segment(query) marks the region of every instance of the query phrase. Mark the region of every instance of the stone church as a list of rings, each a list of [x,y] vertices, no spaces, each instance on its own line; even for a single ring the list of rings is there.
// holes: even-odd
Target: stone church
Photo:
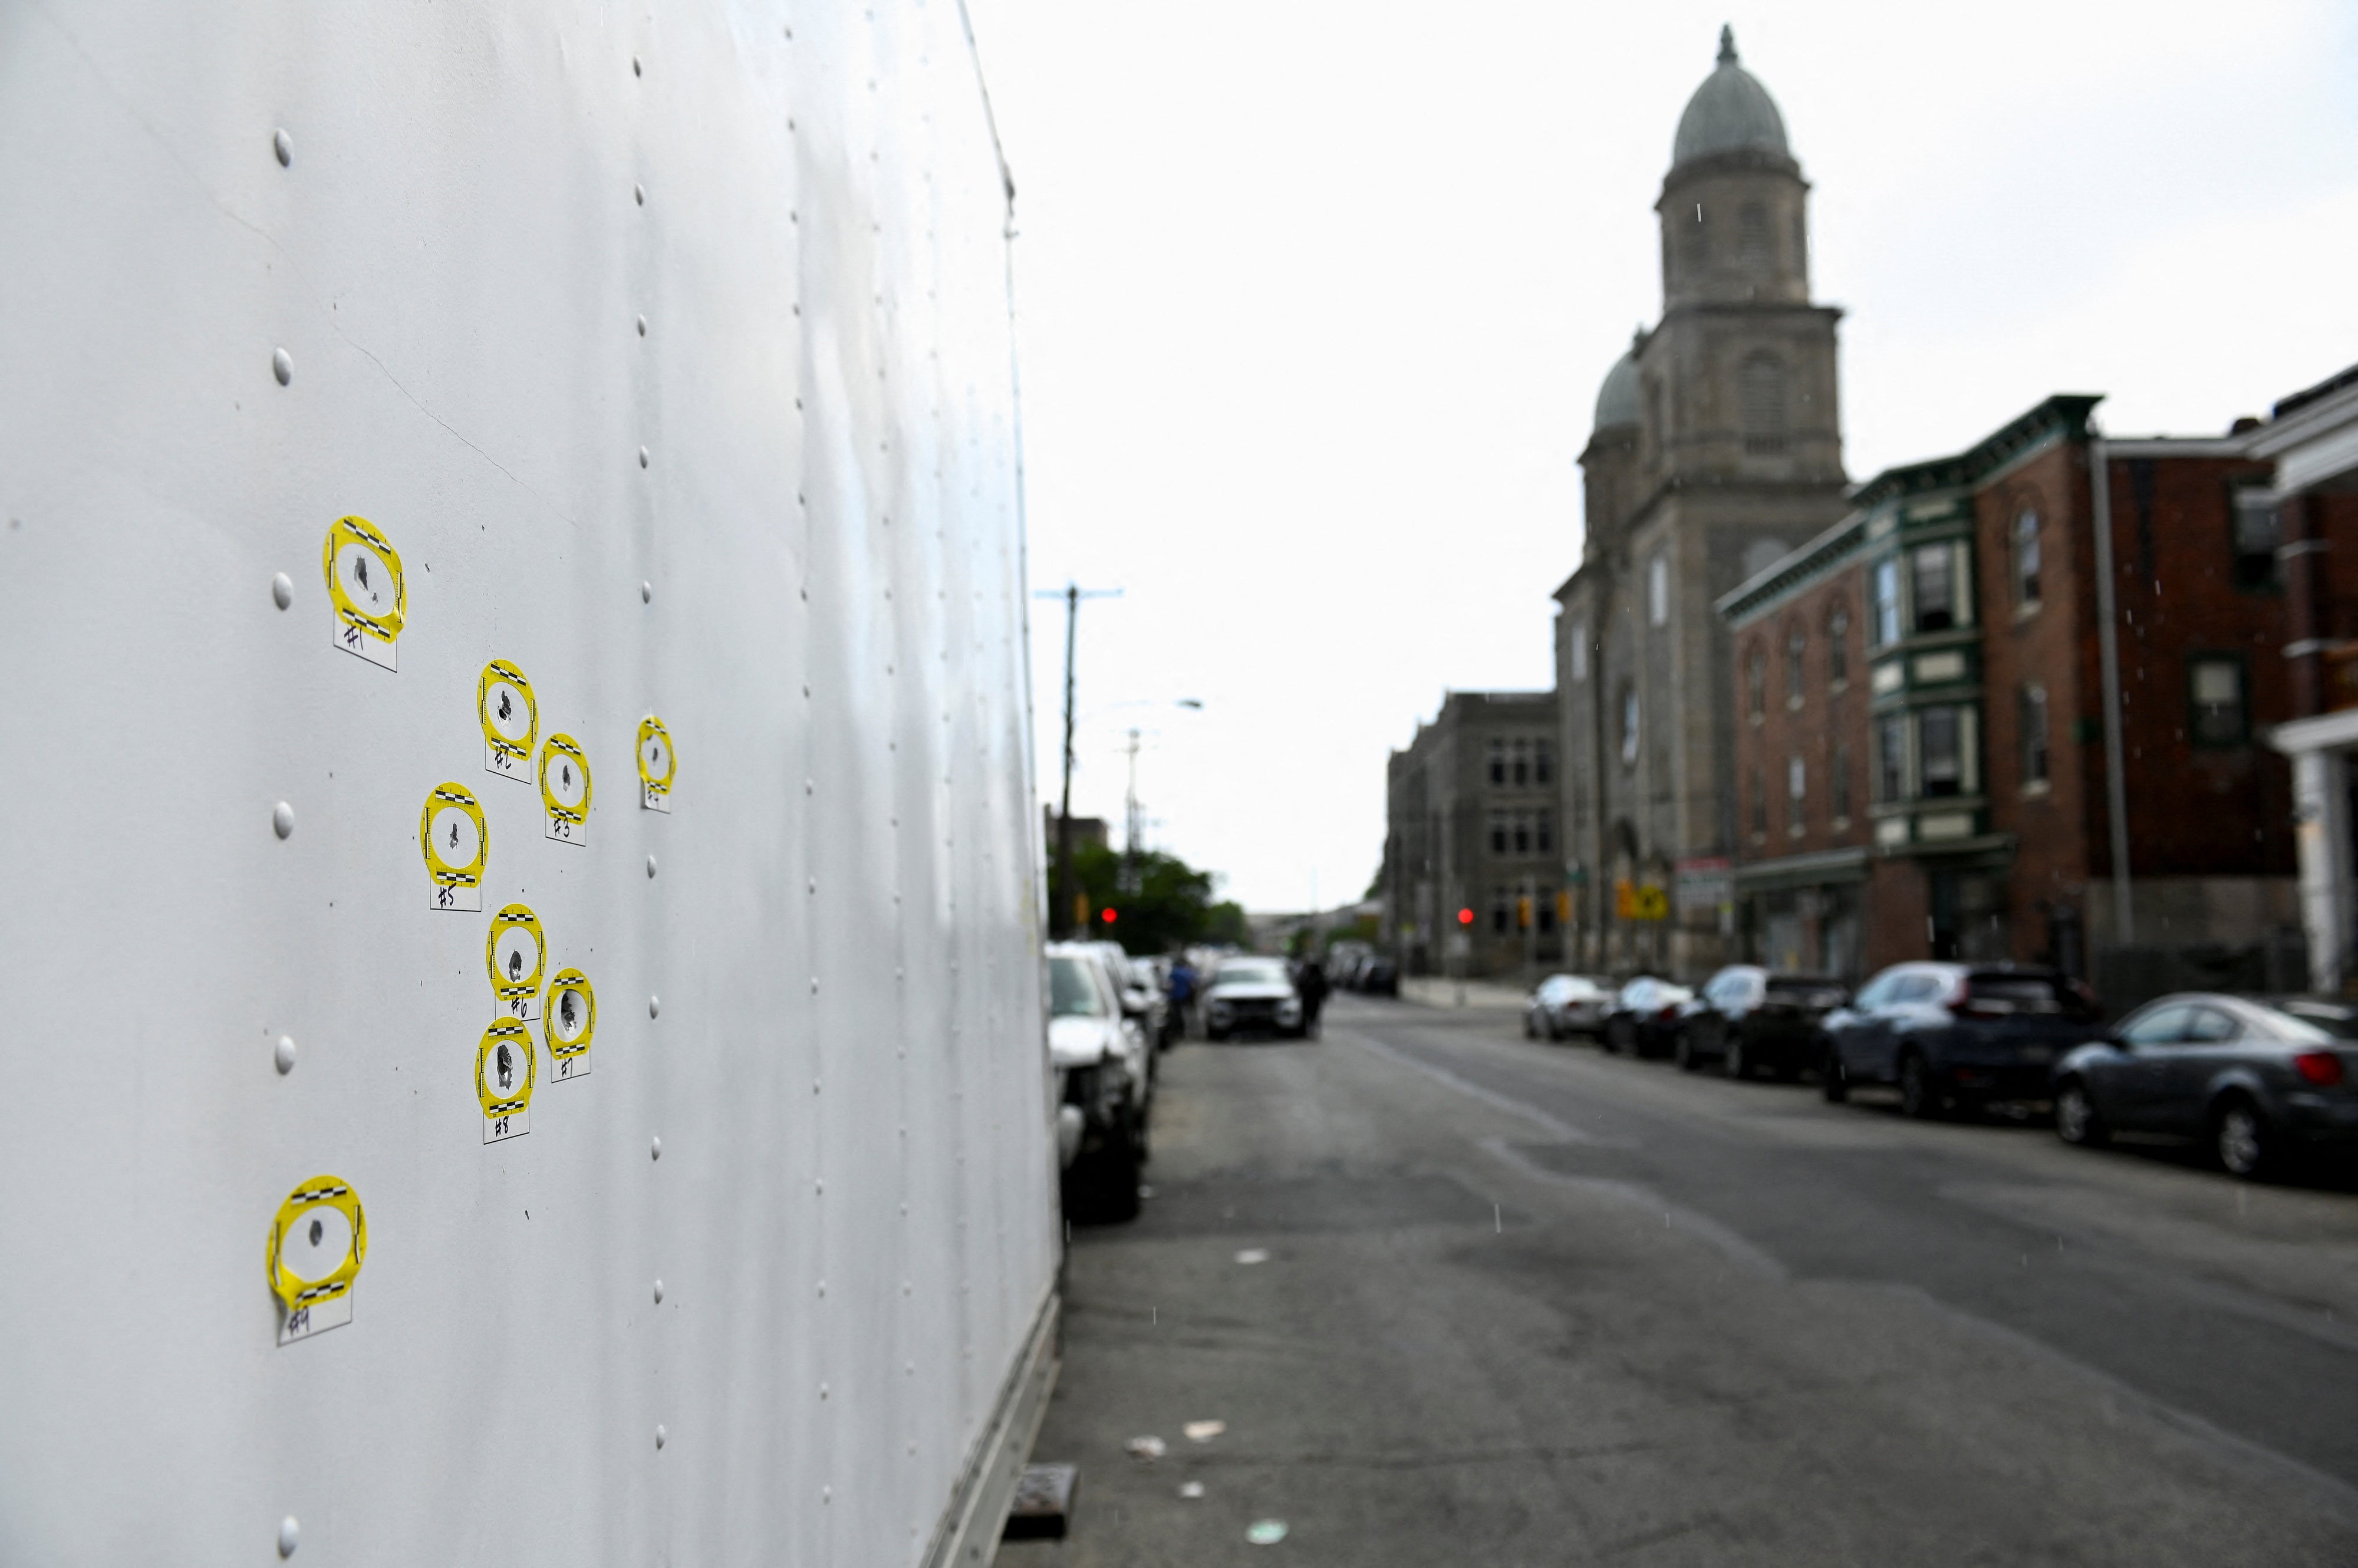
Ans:
[[[1740,63],[1731,30],[1723,28],[1716,67],[1684,108],[1659,201],[1663,310],[1606,375],[1583,456],[1585,538],[1581,565],[1557,591],[1557,694],[1564,762],[1560,773],[1570,900],[1569,964],[1602,973],[1650,968],[1693,978],[1732,952],[1732,910],[1724,868],[1736,843],[1734,714],[1728,636],[1713,602],[1843,516],[1844,505],[1836,364],[1837,308],[1811,302],[1806,184],[1771,95]]]

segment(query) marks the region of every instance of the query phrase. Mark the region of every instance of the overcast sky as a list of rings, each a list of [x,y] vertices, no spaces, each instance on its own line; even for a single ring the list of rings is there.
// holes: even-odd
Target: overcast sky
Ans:
[[[2328,2],[2091,5],[1989,0],[1974,7],[1461,0],[1445,6],[1277,0],[969,0],[981,58],[1018,189],[1015,261],[1033,581],[1123,589],[1082,611],[1076,813],[1121,820],[1127,729],[1143,730],[1138,783],[1152,844],[1225,875],[1230,894],[1260,910],[1356,898],[1380,862],[1385,762],[1448,690],[1552,686],[1552,591],[1577,563],[1582,524],[1578,466],[1601,376],[1660,304],[1654,202],[1681,109],[1712,68],[1721,22],[1779,104],[1812,191],[1814,294],[1840,307],[1845,463],[1853,478],[1963,448],[2053,391],[2101,392],[2109,433],[2210,433],[2358,359],[2358,6]],[[1033,623],[1041,792],[1056,793],[1064,615],[1041,602]]]

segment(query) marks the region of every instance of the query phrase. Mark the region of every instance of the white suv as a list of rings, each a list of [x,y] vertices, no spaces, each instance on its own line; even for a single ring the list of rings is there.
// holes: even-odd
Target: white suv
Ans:
[[[1146,1157],[1151,1057],[1147,1037],[1137,1021],[1124,1014],[1120,987],[1102,954],[1087,943],[1055,943],[1046,947],[1049,1052],[1058,1087],[1058,1146],[1064,1167],[1064,1197],[1067,1217],[1087,1220],[1129,1220],[1139,1212],[1139,1174]]]

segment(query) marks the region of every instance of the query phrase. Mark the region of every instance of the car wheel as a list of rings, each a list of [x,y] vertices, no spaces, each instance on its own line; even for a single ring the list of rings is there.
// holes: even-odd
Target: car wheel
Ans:
[[[1693,1073],[1700,1069],[1700,1060],[1695,1053],[1688,1032],[1682,1029],[1676,1034],[1673,1049],[1673,1055],[1676,1065],[1682,1072]]]
[[[1830,1044],[1824,1054],[1820,1070],[1822,1098],[1828,1103],[1842,1103],[1847,1099],[1850,1087],[1841,1056]]]
[[[1731,1030],[1725,1041],[1722,1062],[1725,1076],[1732,1079],[1742,1079],[1749,1076],[1751,1065],[1747,1056],[1741,1034]]]
[[[2055,1129],[2060,1138],[2069,1145],[2086,1148],[2099,1147],[2108,1141],[2109,1130],[2099,1118],[2084,1082],[2071,1078],[2059,1088],[2055,1103]]]
[[[2275,1140],[2257,1107],[2239,1096],[2223,1104],[2214,1119],[2214,1150],[2221,1164],[2228,1173],[2244,1180],[2265,1175],[2275,1162]]]
[[[1070,1217],[1083,1223],[1124,1223],[1137,1218],[1141,1206],[1139,1190],[1142,1159],[1141,1147],[1127,1125],[1096,1149],[1077,1157],[1065,1177],[1065,1211]]]
[[[1915,1119],[1929,1119],[1938,1116],[1942,1108],[1940,1096],[1931,1080],[1929,1070],[1920,1055],[1911,1053],[1901,1061],[1899,1076],[1900,1109],[1903,1115]]]

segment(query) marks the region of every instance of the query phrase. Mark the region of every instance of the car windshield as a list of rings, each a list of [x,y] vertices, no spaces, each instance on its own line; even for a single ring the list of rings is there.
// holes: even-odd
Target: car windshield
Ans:
[[[1249,984],[1260,985],[1286,983],[1287,977],[1282,964],[1275,960],[1232,960],[1222,964],[1216,977],[1217,984]]]
[[[1050,958],[1051,1011],[1053,1017],[1103,1017],[1107,1013],[1104,1000],[1086,960],[1076,957],[1055,956]]]

